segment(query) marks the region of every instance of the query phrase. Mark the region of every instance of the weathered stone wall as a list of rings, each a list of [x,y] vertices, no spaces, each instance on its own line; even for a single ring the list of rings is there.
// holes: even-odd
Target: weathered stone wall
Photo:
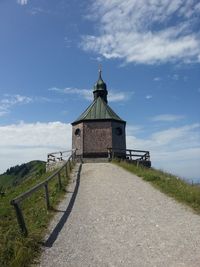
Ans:
[[[83,142],[83,147],[84,155],[87,156],[92,156],[92,154],[96,154],[96,156],[103,156],[103,154],[107,155],[107,148],[112,146],[112,129],[111,122],[104,121],[100,121],[96,122],[92,121],[93,122],[84,122],[83,133],[84,133]]]
[[[112,124],[112,147],[118,149],[126,149],[126,136],[125,127],[125,123],[119,122],[117,122],[113,121]],[[121,135],[119,132],[121,128]]]
[[[76,154],[78,155],[82,155],[83,153],[83,123],[80,123],[72,127],[72,149],[77,149]],[[75,133],[79,128],[80,130],[80,134],[75,134]]]

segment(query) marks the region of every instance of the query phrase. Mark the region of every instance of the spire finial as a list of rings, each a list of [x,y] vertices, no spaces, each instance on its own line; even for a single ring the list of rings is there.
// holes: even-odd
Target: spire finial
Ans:
[[[99,78],[101,78],[102,68],[101,64],[99,64]]]

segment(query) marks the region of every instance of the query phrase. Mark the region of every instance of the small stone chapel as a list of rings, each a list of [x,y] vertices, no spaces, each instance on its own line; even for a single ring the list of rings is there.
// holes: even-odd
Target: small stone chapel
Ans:
[[[111,108],[108,104],[107,97],[108,93],[106,84],[103,80],[101,70],[99,70],[99,76],[93,90],[94,100],[88,107],[72,124],[72,148],[76,150],[76,155],[85,158],[102,158],[108,156],[108,148],[112,148],[126,150],[126,135],[125,133],[126,121],[122,120]]]

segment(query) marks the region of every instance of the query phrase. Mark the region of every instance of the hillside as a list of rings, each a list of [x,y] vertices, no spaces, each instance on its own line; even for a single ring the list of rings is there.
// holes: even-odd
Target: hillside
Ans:
[[[8,169],[7,170],[6,172],[0,175],[0,188],[6,188],[18,185],[22,182],[33,177],[35,177],[39,176],[45,172],[45,167],[46,163],[43,161],[36,160],[34,161],[30,161],[30,162],[19,165],[17,165]]]
[[[45,171],[45,162],[37,161],[31,161],[31,162],[10,168],[7,172],[0,176],[0,181],[4,186],[3,190],[6,189],[0,196],[1,205],[0,206],[0,267],[23,267],[30,266],[35,256],[37,256],[40,250],[40,243],[45,232],[50,219],[55,213],[53,208],[55,208],[60,198],[66,193],[65,188],[69,180],[64,171],[61,173],[62,187],[61,191],[59,188],[57,179],[52,179],[49,185],[49,199],[52,210],[47,211],[44,193],[44,189],[42,188],[36,192],[20,204],[23,211],[24,218],[28,228],[29,234],[27,238],[23,237],[20,233],[15,212],[13,208],[10,204],[11,200],[22,193],[28,190],[37,184],[43,181],[56,171],[42,173]],[[2,193],[2,189],[0,185],[0,189]]]

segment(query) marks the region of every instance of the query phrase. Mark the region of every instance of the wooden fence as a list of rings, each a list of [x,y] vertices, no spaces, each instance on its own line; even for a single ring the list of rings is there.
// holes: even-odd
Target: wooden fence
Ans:
[[[62,188],[61,173],[64,169],[65,170],[65,174],[67,178],[69,173],[70,172],[75,161],[76,152],[77,151],[73,150],[67,161],[55,172],[42,182],[36,185],[27,191],[23,193],[15,198],[11,200],[10,204],[14,207],[16,214],[17,219],[20,230],[23,235],[26,236],[28,235],[28,231],[25,222],[22,210],[20,206],[20,203],[40,189],[44,187],[44,192],[45,196],[46,204],[47,209],[50,209],[50,203],[48,186],[50,181],[53,179],[57,178],[58,180],[58,184],[60,189]]]
[[[53,162],[63,161],[67,159],[71,153],[72,150],[66,150],[68,151],[53,152],[48,154],[47,157],[47,164]]]
[[[138,150],[126,149],[108,148],[108,158],[111,159],[116,158],[120,158],[129,160],[138,161],[150,161],[150,152],[148,151]]]

